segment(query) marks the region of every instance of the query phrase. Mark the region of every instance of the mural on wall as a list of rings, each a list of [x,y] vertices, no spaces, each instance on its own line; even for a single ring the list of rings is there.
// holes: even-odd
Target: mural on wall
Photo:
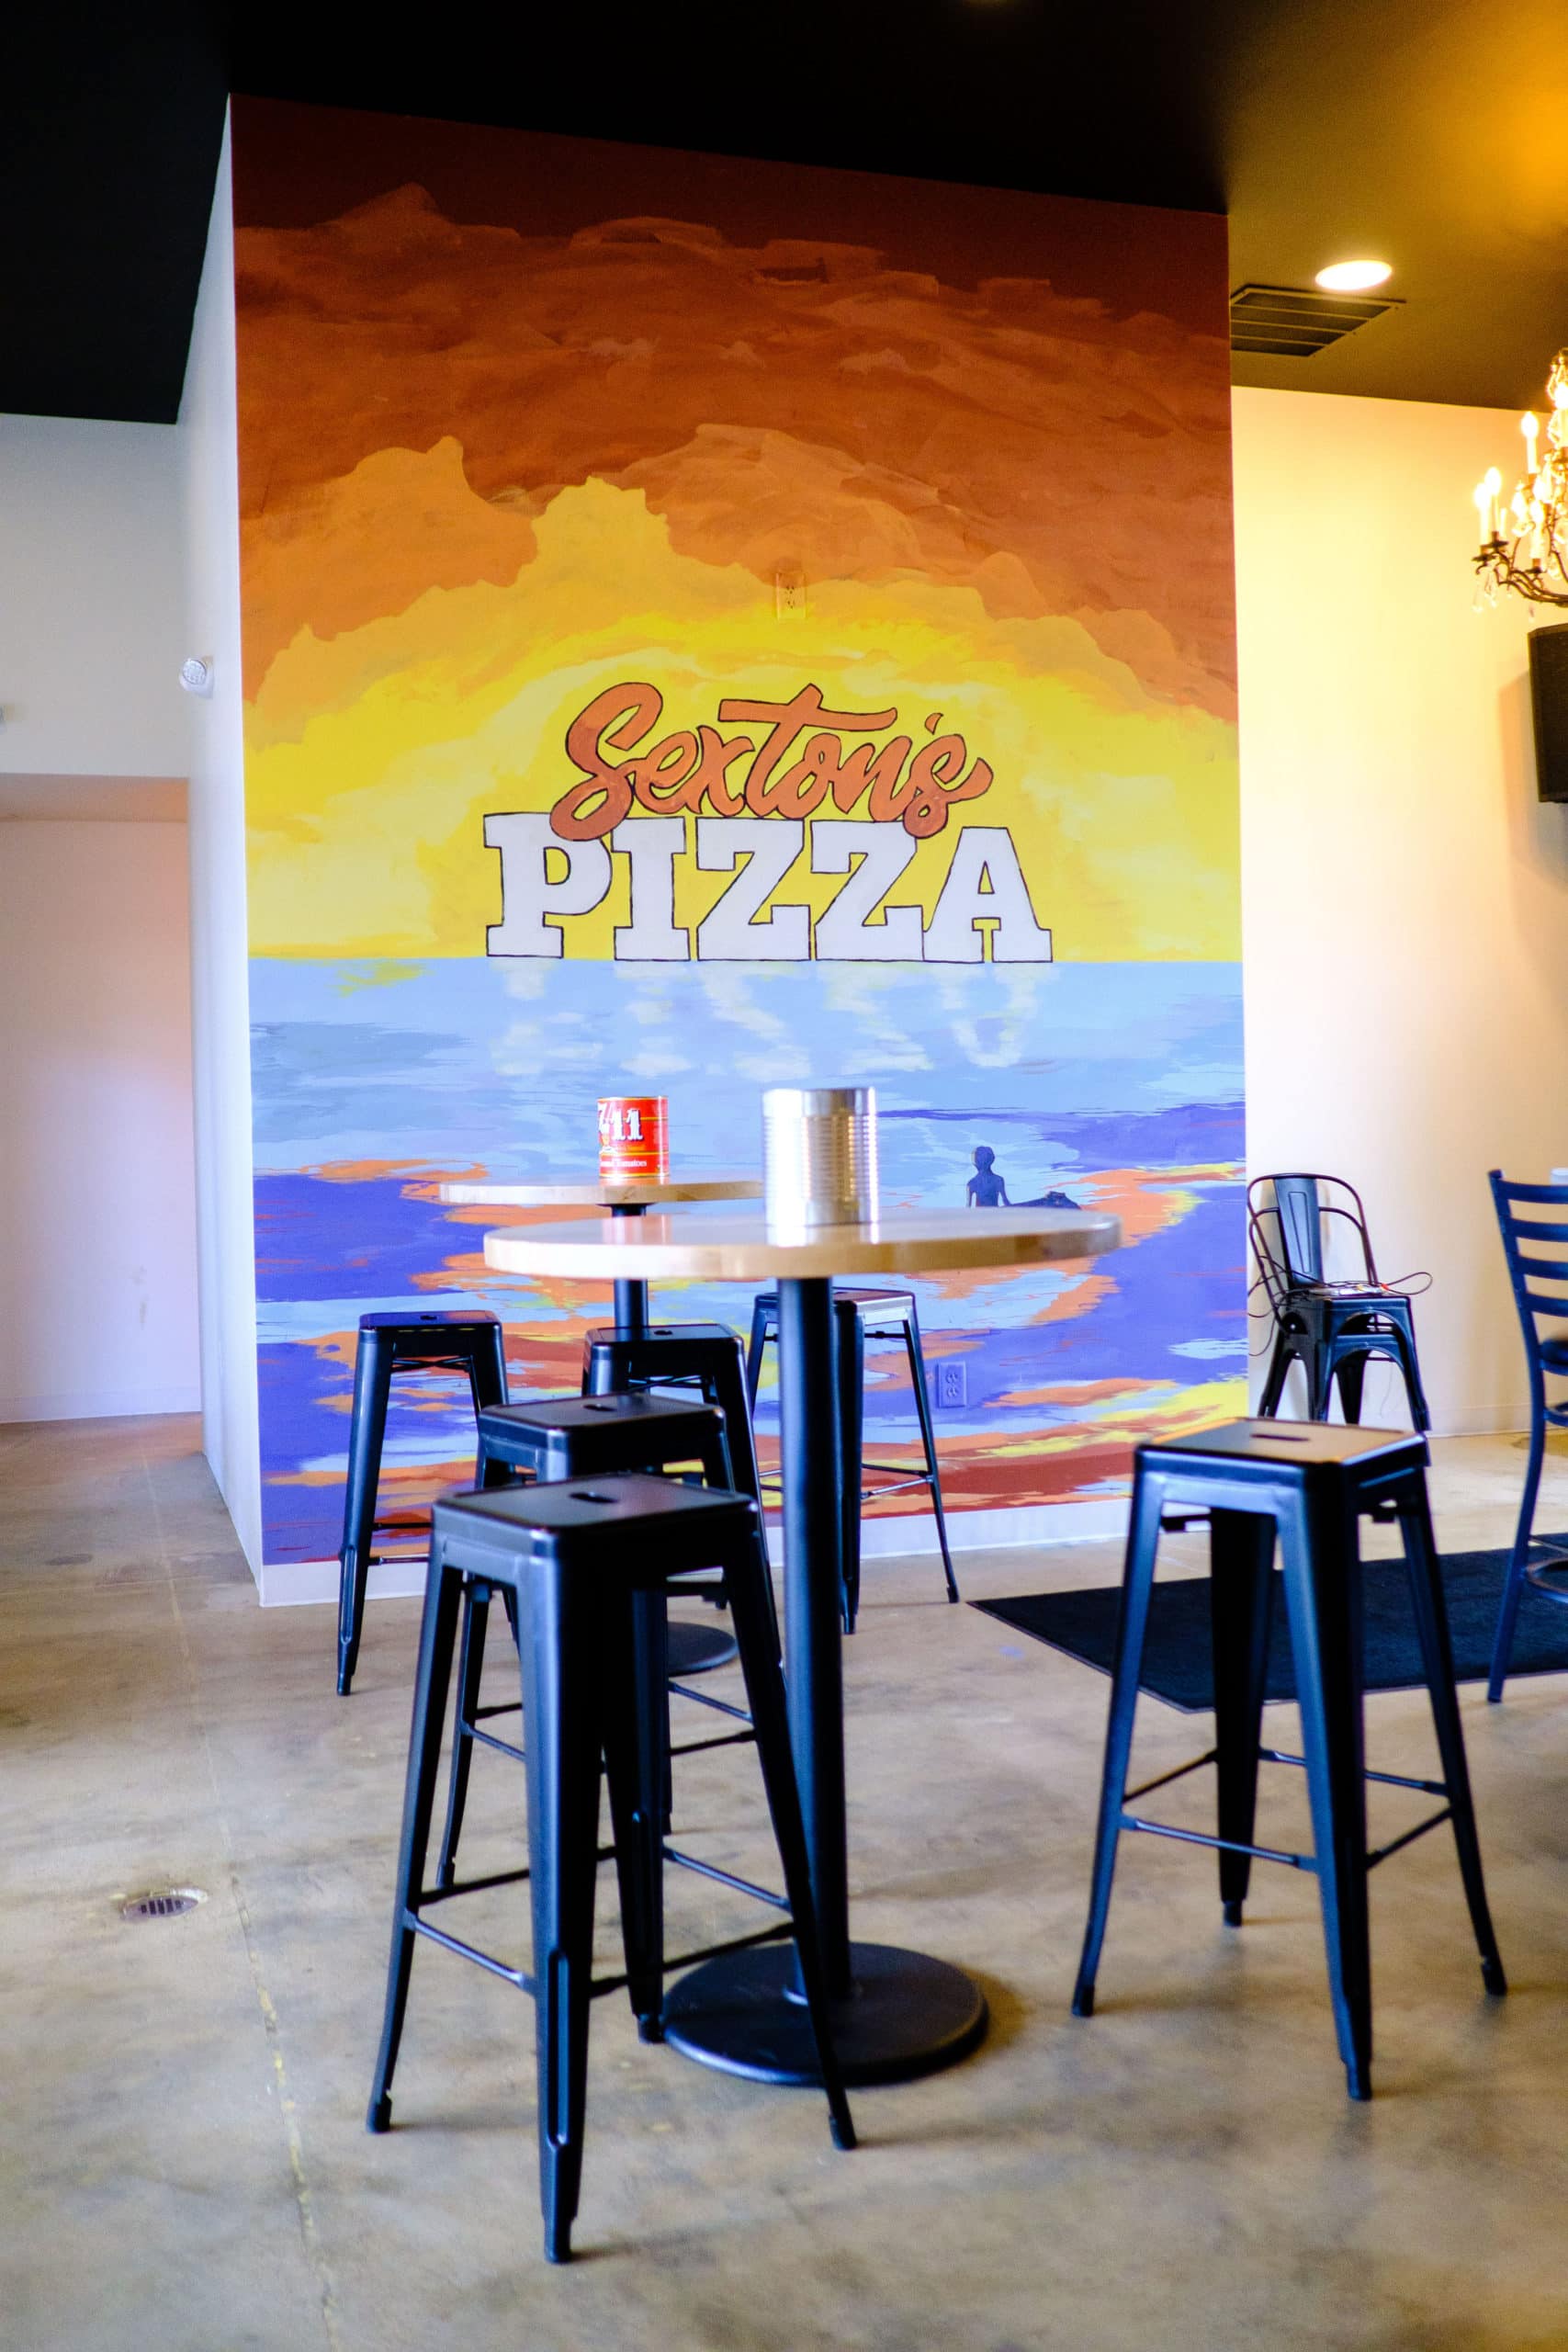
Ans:
[[[481,1257],[490,1212],[442,1208],[444,1176],[577,1175],[593,1165],[600,1092],[665,1093],[677,1168],[755,1169],[764,1084],[873,1082],[880,1095],[884,1204],[987,1208],[1058,1196],[1120,1214],[1128,1247],[1107,1261],[922,1284],[928,1353],[963,1361],[965,1403],[937,1421],[952,1509],[1077,1500],[1113,1489],[1139,1437],[1192,1430],[1238,1410],[1244,1370],[1241,1047],[1224,223],[1210,219],[237,100],[234,137],[258,1296],[266,1558],[321,1559],[336,1552],[356,1317],[369,1307],[485,1303],[502,1314],[518,1395],[575,1387],[584,1329],[607,1317],[607,1296],[491,1275]],[[388,1434],[389,1479],[412,1502],[464,1476],[472,1420],[448,1385],[400,1382]],[[867,1388],[879,1460],[915,1447],[908,1376],[879,1361]],[[745,1295],[669,1284],[664,1313],[745,1325]]]

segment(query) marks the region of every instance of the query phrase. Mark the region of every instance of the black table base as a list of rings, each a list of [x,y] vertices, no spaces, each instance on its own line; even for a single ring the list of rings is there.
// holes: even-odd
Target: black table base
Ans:
[[[840,1638],[843,1464],[840,1457],[839,1370],[830,1282],[819,1278],[780,1281],[778,1329],[784,1549],[784,1625],[791,1742],[801,1800],[824,1966],[833,2001],[833,2041],[848,2083],[864,2085],[910,2080],[956,2064],[979,2044],[987,2024],[987,2004],[976,1984],[953,1964],[910,1950],[850,1941]],[[791,1945],[760,1947],[706,1962],[668,1988],[665,2039],[694,2059],[751,2078],[784,2085],[819,2082],[806,2009],[794,1996],[796,1961]]]
[[[832,2004],[833,2039],[847,2084],[859,2086],[906,2081],[942,2070],[965,2057],[983,2040],[988,2020],[986,1999],[971,1978],[952,1964],[903,1948],[855,1942],[849,1947],[854,1989],[850,1998]],[[820,2086],[807,2011],[795,1991],[796,1971],[792,1945],[765,1946],[708,1962],[676,1983],[666,1998],[665,2040],[683,2054],[728,2072],[776,2085]]]
[[[738,1645],[724,1620],[705,1624],[671,1619],[668,1627],[668,1671],[671,1677],[705,1672],[730,1663],[738,1657]]]

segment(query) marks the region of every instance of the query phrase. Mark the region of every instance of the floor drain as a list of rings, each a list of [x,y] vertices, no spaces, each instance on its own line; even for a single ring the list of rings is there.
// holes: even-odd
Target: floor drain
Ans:
[[[196,1888],[183,1887],[150,1891],[127,1899],[120,1905],[120,1917],[126,1921],[134,1923],[176,1917],[191,1912],[208,1899],[205,1891]]]

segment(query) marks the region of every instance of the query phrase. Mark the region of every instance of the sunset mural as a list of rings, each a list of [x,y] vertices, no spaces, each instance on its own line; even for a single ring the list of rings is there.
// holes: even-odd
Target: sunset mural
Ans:
[[[504,1316],[517,1394],[575,1386],[582,1334],[608,1300],[487,1272],[480,1213],[440,1207],[443,1174],[576,1174],[592,1158],[599,1091],[667,1093],[675,1161],[692,1170],[755,1165],[763,1083],[874,1082],[882,1107],[885,1202],[959,1205],[982,1144],[1019,1200],[1055,1187],[1122,1216],[1128,1246],[1100,1264],[924,1284],[928,1352],[964,1358],[968,1405],[938,1419],[949,1501],[962,1510],[1109,1492],[1140,1434],[1195,1428],[1236,1410],[1242,1372],[1241,1058],[1224,223],[1213,220],[236,101],[234,135],[258,1290],[267,1558],[321,1559],[336,1551],[355,1320],[368,1307],[484,1301]],[[389,1426],[389,1480],[412,1501],[463,1474],[472,1421],[440,1382],[401,1385]],[[878,1459],[914,1442],[908,1385],[877,1365],[867,1395]],[[664,1312],[745,1326],[746,1295],[668,1286]]]

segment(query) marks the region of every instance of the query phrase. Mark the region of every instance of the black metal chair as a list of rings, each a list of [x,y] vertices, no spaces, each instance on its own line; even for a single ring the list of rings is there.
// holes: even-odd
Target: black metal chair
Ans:
[[[367,1313],[359,1318],[340,1566],[337,1689],[340,1695],[348,1695],[358,1657],[369,1568],[378,1560],[371,1544],[378,1530],[423,1533],[425,1519],[378,1521],[376,1505],[390,1385],[397,1374],[446,1372],[467,1374],[476,1409],[507,1401],[503,1331],[498,1317],[483,1310],[448,1310],[416,1313],[388,1311]]]
[[[1487,1993],[1507,1989],[1486,1902],[1457,1695],[1444,1593],[1425,1487],[1426,1442],[1420,1435],[1262,1419],[1238,1421],[1182,1442],[1137,1449],[1088,1923],[1073,2004],[1076,2016],[1091,2016],[1121,1831],[1141,1831],[1219,1849],[1219,1892],[1227,1923],[1239,1926],[1255,1857],[1313,1871],[1318,1880],[1337,2038],[1352,2098],[1371,2098],[1371,2015],[1367,1892],[1370,1870],[1429,1829],[1450,1821]],[[1174,1510],[1209,1512],[1216,1745],[1203,1755],[1133,1789],[1127,1786],[1139,1678],[1162,1515]],[[1398,1521],[1441,1765],[1438,1781],[1365,1770],[1359,1517]],[[1302,1725],[1302,1757],[1259,1746],[1275,1576],[1270,1566],[1278,1535]],[[1259,1760],[1305,1767],[1315,1851],[1296,1854],[1253,1843]],[[1217,1768],[1217,1835],[1210,1837],[1150,1819],[1134,1809],[1142,1796],[1210,1762]],[[1426,1792],[1442,1801],[1441,1809],[1373,1852],[1368,1852],[1365,1781]]]
[[[670,1584],[694,1568],[720,1567],[733,1617],[785,1890],[783,1897],[712,1869],[706,1872],[788,1913],[778,1924],[716,1948],[726,1951],[793,1935],[837,2145],[854,2145],[853,2127],[832,2040],[769,1592],[760,1514],[751,1498],[633,1473],[601,1478],[454,1494],[435,1503],[412,1719],[382,2040],[367,2120],[374,2133],[389,2129],[391,2083],[405,2017],[415,1939],[423,1936],[535,1996],[538,2127],[546,2253],[554,2261],[569,2259],[582,2162],[591,1997],[626,1987],[645,2040],[661,2039],[663,1974],[715,1952],[665,1960],[660,1865],[667,1856],[658,1822],[665,1598]],[[517,1611],[527,1745],[528,1866],[442,1890],[424,1885],[445,1711],[464,1588],[469,1581],[512,1592]],[[526,1878],[533,1919],[532,1965],[525,1969],[473,1948],[424,1916],[438,1902]],[[592,1945],[602,1758],[610,1796],[626,1963],[625,1976],[592,1980]]]
[[[730,1490],[730,1458],[721,1414],[711,1406],[642,1394],[617,1394],[601,1397],[567,1396],[485,1408],[479,1414],[477,1477],[482,1490],[531,1480],[589,1479],[633,1469],[658,1475],[684,1463],[697,1463],[707,1485]],[[436,1875],[439,1888],[453,1883],[475,1741],[521,1761],[524,1751],[484,1727],[492,1718],[519,1712],[519,1702],[479,1704],[491,1595],[483,1583],[471,1578],[465,1587],[447,1817]],[[712,1655],[704,1648],[696,1665],[678,1663],[677,1640],[689,1629],[671,1624],[665,1634],[666,1688],[748,1727],[716,1739],[688,1743],[681,1754],[742,1742],[753,1736],[745,1712],[679,1681],[681,1673],[705,1670]],[[680,1590],[721,1604],[722,1579],[684,1581]],[[720,1646],[730,1658],[737,1655],[736,1643],[726,1634]]]
[[[1285,1172],[1258,1178],[1247,1189],[1248,1238],[1275,1326],[1273,1352],[1258,1411],[1265,1418],[1277,1413],[1292,1360],[1301,1362],[1307,1380],[1310,1419],[1326,1420],[1337,1383],[1347,1423],[1359,1421],[1366,1363],[1371,1357],[1393,1361],[1403,1372],[1414,1426],[1421,1431],[1430,1428],[1430,1417],[1420,1379],[1408,1288],[1382,1282],[1377,1273],[1364,1209],[1356,1189],[1343,1180],[1321,1174]],[[1334,1241],[1347,1238],[1358,1250],[1359,1272],[1348,1280],[1328,1277]]]
[[[734,1488],[761,1503],[761,1496],[740,1342],[725,1326],[710,1324],[593,1327],[585,1337],[581,1392],[589,1396],[645,1392],[655,1387],[691,1386],[721,1412],[731,1459]]]
[[[842,1617],[846,1632],[853,1633],[858,1616],[861,1579],[861,1513],[863,1503],[876,1497],[924,1486],[930,1492],[948,1601],[960,1600],[949,1544],[932,1419],[915,1296],[909,1290],[834,1288],[841,1419],[840,1440],[844,1506],[842,1527]],[[877,1339],[898,1340],[905,1349],[923,1450],[923,1467],[912,1474],[906,1465],[866,1462],[863,1458],[864,1342]],[[755,1297],[746,1365],[748,1401],[754,1410],[766,1344],[778,1337],[777,1292],[763,1292]],[[878,1483],[865,1484],[868,1470]]]
[[[1548,1600],[1568,1602],[1568,1561],[1561,1551],[1549,1549],[1532,1565],[1532,1530],[1549,1428],[1568,1429],[1568,1401],[1553,1406],[1547,1401],[1546,1380],[1568,1380],[1568,1331],[1540,1331],[1542,1317],[1562,1324],[1568,1316],[1568,1258],[1540,1254],[1568,1243],[1568,1187],[1517,1183],[1493,1170],[1489,1179],[1526,1351],[1530,1384],[1531,1426],[1524,1489],[1495,1634],[1488,1684],[1488,1700],[1500,1702],[1508,1668],[1519,1606],[1527,1583]]]

